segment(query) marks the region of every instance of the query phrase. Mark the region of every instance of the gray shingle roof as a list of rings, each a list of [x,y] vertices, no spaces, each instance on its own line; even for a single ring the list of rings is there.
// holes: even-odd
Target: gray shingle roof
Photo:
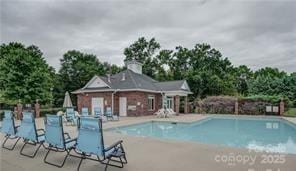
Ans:
[[[154,84],[161,89],[163,91],[169,91],[184,90],[186,91],[186,89],[182,89],[182,85],[184,84],[185,80],[179,80],[175,81],[172,81],[158,82]]]
[[[106,77],[99,77],[103,80],[113,89],[145,89],[149,90],[158,91],[158,88],[153,84],[157,81],[147,76],[142,74],[138,74],[130,70],[126,70],[111,76],[110,78],[110,82],[108,82],[108,78]],[[123,77],[125,77],[125,80],[123,80]]]
[[[87,85],[83,88],[76,91],[75,92],[86,90],[102,90],[100,91],[105,90],[107,91],[109,89],[114,90],[119,89],[121,90],[138,89],[153,91],[159,91],[157,92],[166,91],[177,91],[181,90],[190,92],[190,89],[181,89],[185,82],[187,86],[186,80],[159,82],[153,79],[146,75],[136,73],[131,70],[127,69],[129,70],[126,70],[111,76],[110,78],[110,82],[108,81],[108,77],[104,76],[99,76],[99,78],[103,80],[109,87],[88,88]]]

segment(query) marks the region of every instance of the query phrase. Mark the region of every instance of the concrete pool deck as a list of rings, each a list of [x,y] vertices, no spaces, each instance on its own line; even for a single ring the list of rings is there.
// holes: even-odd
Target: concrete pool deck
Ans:
[[[214,145],[204,144],[193,142],[183,142],[171,140],[163,140],[154,138],[125,135],[107,131],[104,131],[105,144],[110,144],[119,139],[123,139],[125,149],[127,153],[128,164],[122,169],[110,167],[107,169],[110,171],[179,171],[194,171],[198,170],[205,171],[227,171],[231,170],[238,171],[294,171],[296,167],[296,155],[282,155],[285,161],[277,163],[276,158],[277,160],[280,154],[273,154],[250,152],[246,149],[223,147]],[[0,158],[1,171],[16,171],[20,170],[37,171],[41,170],[46,171],[59,170],[63,171],[76,170],[79,159],[71,157],[68,158],[63,168],[57,168],[43,163],[43,159],[45,155],[45,149],[41,148],[34,159],[28,158],[19,154],[22,144],[20,141],[13,151],[9,151],[1,148]],[[207,117],[208,115],[189,114],[191,115],[185,115],[175,116],[171,118],[156,118],[155,116],[141,117],[132,117],[122,118],[117,122],[108,122],[103,124],[104,129],[121,126],[145,122],[154,120],[161,121],[193,122]],[[103,165],[92,161],[84,161],[81,167],[81,171],[95,171],[104,169]],[[69,132],[72,136],[76,136],[77,132],[75,126],[64,126],[65,132]],[[62,154],[52,153],[49,159],[58,161],[62,161]],[[39,117],[36,121],[38,128],[43,128],[43,119]],[[265,162],[266,155],[271,156],[273,163],[271,164]],[[246,159],[253,158],[255,162],[245,160],[244,164],[239,160],[242,156]],[[234,157],[238,160],[235,161],[230,157]],[[3,135],[1,133],[1,143],[3,139]],[[292,122],[296,121],[292,118]],[[29,153],[31,148],[28,148]],[[229,159],[227,162],[225,159]]]

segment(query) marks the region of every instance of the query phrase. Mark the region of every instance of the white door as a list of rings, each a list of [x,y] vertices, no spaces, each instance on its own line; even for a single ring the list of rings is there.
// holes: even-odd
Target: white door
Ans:
[[[104,98],[100,97],[94,97],[96,98],[92,98],[92,113],[94,116],[94,108],[98,107],[101,108],[101,112],[104,113]]]
[[[119,115],[122,116],[127,116],[127,98],[125,97],[120,97],[119,100]]]

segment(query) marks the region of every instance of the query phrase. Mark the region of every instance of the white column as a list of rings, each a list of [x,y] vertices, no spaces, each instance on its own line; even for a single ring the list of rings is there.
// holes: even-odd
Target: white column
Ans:
[[[165,108],[167,103],[167,99],[165,93],[162,97],[162,108]]]

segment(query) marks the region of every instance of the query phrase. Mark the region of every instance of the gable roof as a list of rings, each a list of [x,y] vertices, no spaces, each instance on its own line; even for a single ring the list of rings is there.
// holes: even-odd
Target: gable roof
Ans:
[[[190,89],[188,85],[186,80],[178,80],[176,81],[172,81],[158,82],[154,84],[161,89],[163,91],[177,91],[182,90],[190,92]]]
[[[71,92],[75,94],[85,92],[94,92],[99,91],[97,92],[108,91],[141,91],[158,92],[160,93],[166,91],[184,91],[190,93],[191,93],[188,85],[186,81],[186,80],[173,81],[159,82],[155,80],[144,74],[140,74],[136,73],[131,70],[127,69],[127,70],[121,72],[114,75],[110,76],[110,80],[109,82],[108,77],[104,76],[95,76],[82,88],[73,92]]]
[[[158,89],[154,84],[154,82],[158,82],[157,81],[145,75],[136,73],[130,70],[125,70],[110,77],[110,82],[108,82],[108,77],[100,77],[113,89],[143,89],[155,91],[158,91]]]
[[[98,76],[94,76],[82,89],[89,88],[110,88],[110,86]]]

